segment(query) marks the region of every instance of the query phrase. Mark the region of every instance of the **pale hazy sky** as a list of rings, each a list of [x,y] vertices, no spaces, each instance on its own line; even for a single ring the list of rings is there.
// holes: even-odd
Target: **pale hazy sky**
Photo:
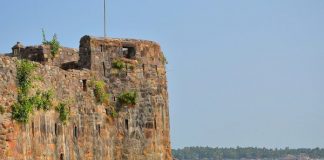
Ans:
[[[324,0],[318,0],[137,0],[108,0],[109,36],[147,39],[156,41],[160,43],[169,62],[168,69],[172,147],[177,148],[187,146],[206,146],[233,147],[237,146],[280,147],[324,147]],[[78,47],[80,37],[87,34],[97,36],[102,36],[102,0],[0,0],[0,52],[9,52],[16,41],[20,41],[27,45],[42,43],[41,28],[46,30],[49,36],[56,32],[63,46]]]

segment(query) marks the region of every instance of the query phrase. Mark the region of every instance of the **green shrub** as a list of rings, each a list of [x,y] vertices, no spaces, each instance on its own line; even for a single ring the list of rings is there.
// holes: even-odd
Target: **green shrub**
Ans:
[[[121,69],[125,68],[126,66],[126,65],[123,61],[119,60],[114,60],[112,63],[112,67],[120,70]]]
[[[60,47],[60,44],[57,38],[57,36],[55,33],[51,41],[50,42],[51,53],[54,58],[55,56],[58,52]]]
[[[37,110],[38,108],[38,110],[42,108],[42,93],[38,91],[37,91],[35,96],[29,98],[31,99],[29,99],[30,101]]]
[[[43,41],[42,43],[45,45],[50,45],[51,52],[52,58],[54,58],[58,52],[60,47],[60,44],[57,38],[57,36],[55,33],[51,41],[47,41],[46,38],[44,29],[42,29]]]
[[[103,81],[92,81],[91,83],[93,86],[94,93],[97,103],[105,103],[103,102],[108,101],[109,96],[106,92],[105,87],[105,82]]]
[[[133,91],[132,92],[128,92],[119,94],[117,98],[117,101],[122,104],[129,105],[135,105],[137,100],[137,93]]]
[[[60,121],[64,124],[66,124],[67,121],[69,117],[69,112],[66,106],[66,103],[59,103],[59,104],[56,108],[56,109],[59,113],[59,117]]]
[[[42,93],[38,91],[35,96],[31,98],[32,102],[37,109],[40,110],[38,109],[49,110],[51,108],[52,102],[53,94],[51,90],[47,91]]]
[[[132,70],[136,69],[135,68],[133,65],[129,65],[129,69]]]
[[[4,114],[5,110],[5,109],[1,104],[0,106],[0,114]]]
[[[112,118],[116,118],[118,115],[118,114],[114,109],[113,112],[112,110],[110,114]]]
[[[36,65],[33,63],[27,60],[22,60],[17,62],[17,84],[19,89],[18,90],[18,100],[12,107],[12,118],[18,121],[19,122],[27,123],[29,119],[30,114],[33,112],[34,108],[38,109],[49,110],[51,107],[53,95],[52,91],[41,92],[39,91],[36,92],[35,96],[31,97],[27,95],[32,85],[32,81],[36,78],[32,76],[32,72],[36,69]]]
[[[27,123],[30,115],[33,110],[33,105],[31,100],[26,98],[24,98],[19,101],[20,102],[15,103],[12,107],[12,118],[18,121],[19,122]]]
[[[115,107],[109,106],[110,107],[106,109],[106,114],[112,117],[112,118],[116,118],[118,116],[118,112],[116,111]]]
[[[17,62],[17,74],[18,86],[21,94],[26,95],[28,92],[31,86],[32,78],[31,73],[35,70],[36,66],[36,65],[31,62],[27,60],[22,60]]]
[[[17,62],[17,73],[18,93],[18,100],[12,107],[12,118],[18,121],[18,122],[22,122],[24,123],[28,122],[30,113],[33,111],[33,105],[34,107],[33,99],[28,97],[28,93],[30,88],[32,84],[32,72],[36,69],[36,65],[27,60],[22,60]]]

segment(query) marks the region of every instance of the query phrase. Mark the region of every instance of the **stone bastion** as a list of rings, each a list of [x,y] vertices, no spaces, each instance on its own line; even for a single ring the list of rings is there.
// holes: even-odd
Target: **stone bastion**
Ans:
[[[57,54],[51,54],[51,46],[47,45],[30,46],[26,47],[19,43],[12,47],[12,53],[0,57],[0,160],[113,160],[172,160],[171,152],[169,126],[169,116],[167,84],[165,64],[166,60],[158,44],[151,41],[128,39],[99,38],[88,36],[83,36],[80,41],[79,49],[60,47]],[[51,92],[50,102],[43,105],[44,109],[40,109],[34,106],[29,112],[27,119],[23,122],[15,119],[13,113],[13,107],[22,102],[22,96],[19,65],[25,59],[34,66],[30,80],[31,87],[23,96],[28,97],[37,97],[38,93],[45,92]],[[57,108],[63,104],[68,117],[65,122],[61,120],[62,114]]]

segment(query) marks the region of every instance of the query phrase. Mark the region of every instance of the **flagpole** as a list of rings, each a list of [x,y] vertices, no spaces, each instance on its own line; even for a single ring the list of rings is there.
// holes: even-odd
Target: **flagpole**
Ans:
[[[106,39],[106,0],[104,0],[104,36]]]

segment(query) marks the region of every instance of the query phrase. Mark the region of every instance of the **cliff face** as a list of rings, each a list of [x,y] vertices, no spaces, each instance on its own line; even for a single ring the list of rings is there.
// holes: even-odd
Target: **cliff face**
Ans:
[[[171,152],[169,130],[168,98],[164,57],[159,47],[156,43],[148,41],[112,39],[103,39],[86,36],[81,39],[80,46],[80,58],[78,62],[81,69],[64,70],[57,66],[37,64],[36,70],[31,74],[36,77],[32,82],[32,87],[28,93],[31,97],[39,92],[52,91],[51,109],[46,111],[34,109],[27,123],[20,123],[12,118],[12,106],[17,102],[18,94],[17,73],[17,58],[7,57],[0,57],[0,106],[5,110],[0,116],[0,159],[54,159],[75,160],[79,159],[114,160],[150,160],[171,159]],[[103,102],[98,102],[94,82],[104,82],[104,91],[110,96]],[[63,102],[67,105],[69,117],[65,125],[60,119],[59,114],[54,108]],[[136,94],[136,103],[128,104],[122,101],[121,95],[131,92]]]

